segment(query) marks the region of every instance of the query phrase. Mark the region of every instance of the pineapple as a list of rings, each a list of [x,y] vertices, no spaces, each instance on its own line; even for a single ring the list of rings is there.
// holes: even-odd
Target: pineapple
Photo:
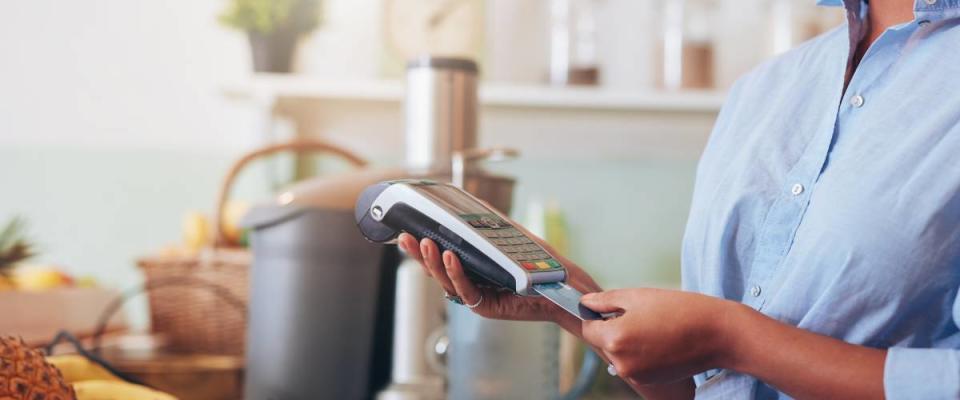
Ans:
[[[15,283],[11,276],[13,268],[19,263],[34,256],[33,248],[32,244],[23,237],[23,232],[25,224],[21,218],[16,217],[9,221],[6,225],[0,232],[0,291],[16,289]]]
[[[31,349],[20,339],[9,337],[0,337],[0,400],[75,400],[76,396],[73,388],[64,381],[63,377],[58,369],[45,361],[44,357],[39,351]]]

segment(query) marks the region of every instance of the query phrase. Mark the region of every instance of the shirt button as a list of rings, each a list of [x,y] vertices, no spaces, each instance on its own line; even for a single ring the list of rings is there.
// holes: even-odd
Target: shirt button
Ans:
[[[793,185],[791,189],[791,193],[794,195],[799,195],[804,192],[804,187],[801,183],[797,183]]]
[[[850,99],[851,105],[852,105],[857,108],[861,107],[864,103],[864,98],[860,95],[855,95]]]
[[[755,285],[751,287],[750,292],[750,293],[753,297],[757,297],[761,294],[762,290],[760,286],[759,285]]]

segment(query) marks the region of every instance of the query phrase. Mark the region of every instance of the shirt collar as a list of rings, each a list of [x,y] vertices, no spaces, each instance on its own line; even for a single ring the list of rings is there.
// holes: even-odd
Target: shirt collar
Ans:
[[[960,0],[915,0],[914,10],[917,18],[924,16],[928,17],[941,15],[945,17],[954,16],[960,11]],[[861,9],[861,0],[816,0],[817,5],[826,6],[834,6],[836,7],[843,6],[849,10],[857,10]]]

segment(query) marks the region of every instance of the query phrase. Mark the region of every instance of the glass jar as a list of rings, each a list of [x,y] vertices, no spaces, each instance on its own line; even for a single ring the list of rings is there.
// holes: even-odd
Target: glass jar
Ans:
[[[717,15],[715,2],[711,0],[665,0],[661,6],[661,56],[658,70],[661,87],[668,90],[693,89],[708,89],[714,87],[714,58],[715,48],[714,37]]]
[[[596,85],[599,80],[599,65],[597,53],[597,38],[596,7],[595,0],[550,0],[550,49],[549,82],[554,85]]]

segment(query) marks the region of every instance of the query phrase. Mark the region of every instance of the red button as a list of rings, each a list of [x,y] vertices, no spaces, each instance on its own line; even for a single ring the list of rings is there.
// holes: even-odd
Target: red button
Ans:
[[[522,264],[523,268],[527,269],[528,270],[537,270],[538,268],[538,266],[532,263],[527,262],[523,262]]]

